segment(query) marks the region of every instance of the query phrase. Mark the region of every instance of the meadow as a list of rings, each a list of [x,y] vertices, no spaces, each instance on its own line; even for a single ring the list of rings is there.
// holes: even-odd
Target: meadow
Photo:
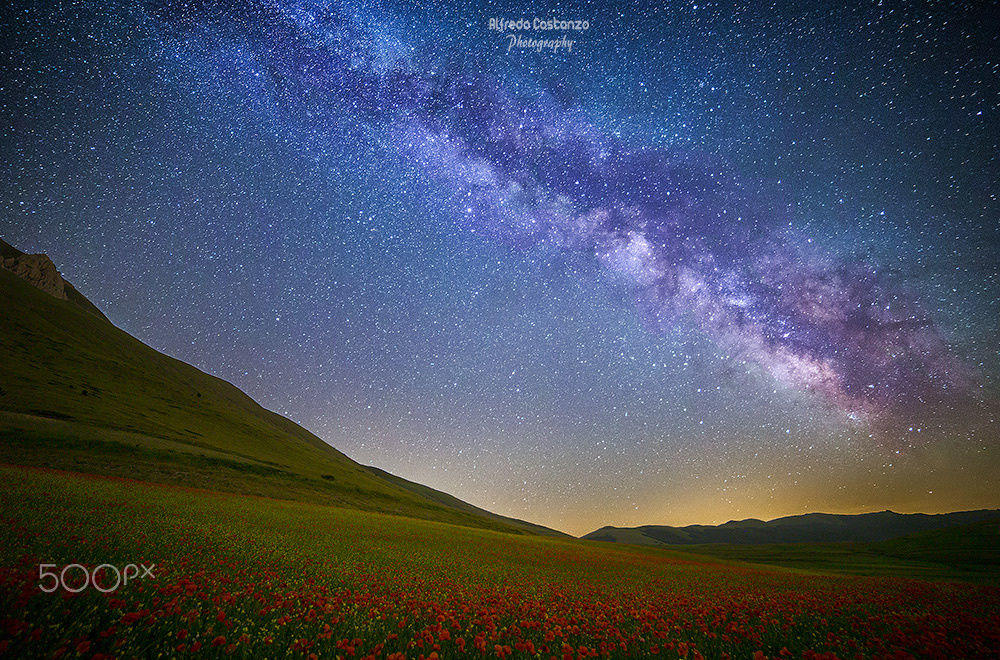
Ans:
[[[936,580],[957,580],[1000,584],[1000,519],[995,518],[970,524],[956,525],[940,530],[912,534],[878,542],[796,543],[752,544],[711,544],[680,546],[686,552],[723,559],[825,572],[859,575],[887,575]]]
[[[695,658],[796,657],[984,657],[1000,653],[1000,589],[989,584],[882,577],[837,576],[741,563],[665,550],[500,532],[311,503],[270,499],[34,468],[0,466],[0,654],[12,657],[182,657],[190,655],[257,657],[623,657],[654,655]],[[100,565],[153,565],[153,574],[104,593],[91,585],[76,594],[62,587],[45,594],[38,565],[61,567],[76,563],[91,570]],[[73,589],[83,582],[74,568],[65,580]],[[107,587],[114,581],[105,575],[99,582]]]

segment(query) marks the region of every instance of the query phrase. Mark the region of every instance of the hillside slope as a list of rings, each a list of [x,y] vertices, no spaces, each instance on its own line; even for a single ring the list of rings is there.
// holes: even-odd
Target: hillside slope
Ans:
[[[972,523],[959,524],[940,529],[915,533],[879,542],[736,544],[683,545],[683,552],[708,557],[815,571],[863,575],[894,575],[927,579],[964,580],[997,584],[1000,580],[1000,516]],[[672,545],[673,552],[680,549]]]
[[[453,496],[418,483],[407,480],[375,467],[368,466],[367,469],[381,478],[409,491],[453,509],[467,512],[473,515],[481,516],[499,521],[505,524],[512,524],[520,528],[543,535],[573,538],[571,535],[536,524],[517,519],[499,515],[465,502]]]
[[[1000,510],[978,510],[943,514],[901,514],[889,511],[852,515],[814,513],[780,518],[766,522],[754,519],[732,521],[716,526],[694,525],[682,527],[658,526],[653,525],[630,528],[603,527],[582,537],[591,540],[617,542],[644,545],[691,545],[716,543],[742,545],[785,543],[864,542],[883,541],[909,534],[942,529],[956,525],[974,523],[1000,516]]]
[[[1000,515],[989,519],[967,524],[961,524],[937,530],[916,533],[880,542],[867,544],[871,552],[890,557],[968,567],[990,567],[995,571],[1000,565]]]
[[[490,514],[431,488],[400,485],[400,479],[359,465],[292,421],[267,410],[231,384],[152,349],[110,323],[93,305],[67,284],[65,300],[51,295],[6,268],[0,268],[0,441],[0,462],[76,470],[274,497],[300,499],[514,532],[534,533],[538,526]],[[22,254],[3,243],[4,255]]]

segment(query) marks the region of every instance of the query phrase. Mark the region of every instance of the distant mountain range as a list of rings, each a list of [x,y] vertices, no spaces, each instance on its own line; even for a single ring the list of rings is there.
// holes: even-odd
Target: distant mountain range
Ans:
[[[939,514],[903,514],[887,511],[850,515],[815,513],[780,518],[768,521],[756,519],[734,520],[718,526],[694,525],[679,527],[651,525],[629,528],[605,527],[585,535],[584,539],[642,545],[749,544],[849,542],[871,542],[882,541],[916,533],[942,529],[956,525],[969,524],[1000,517],[1000,510],[992,509]]]
[[[568,536],[544,527],[486,511],[446,494],[355,462],[294,422],[263,408],[235,386],[155,350],[113,325],[101,311],[66,281],[48,256],[27,254],[0,240],[0,462],[13,464],[87,472],[254,495],[309,501],[519,533]]]

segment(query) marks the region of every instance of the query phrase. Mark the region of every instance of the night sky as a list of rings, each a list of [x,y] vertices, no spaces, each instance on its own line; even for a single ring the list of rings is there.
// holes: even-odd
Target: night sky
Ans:
[[[604,525],[717,523],[736,518],[886,509],[933,512],[1000,505],[997,417],[1000,308],[1000,37],[990,17],[997,4],[783,3],[749,9],[701,1],[622,9],[605,2],[567,4],[156,1],[145,3],[16,3],[3,17],[0,99],[0,236],[22,250],[48,253],[68,278],[118,325],[152,346],[235,383],[264,405],[292,418],[353,458],[453,494],[476,505],[580,534]],[[587,20],[587,31],[523,32],[524,38],[573,38],[572,52],[515,49],[487,21],[536,17]]]

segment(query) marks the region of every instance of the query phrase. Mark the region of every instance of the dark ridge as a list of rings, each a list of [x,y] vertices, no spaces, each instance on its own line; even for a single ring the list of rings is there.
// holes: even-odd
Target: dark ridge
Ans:
[[[631,543],[648,538],[648,544],[659,545],[730,544],[739,545],[781,543],[854,542],[879,542],[911,534],[939,530],[956,525],[971,524],[1000,517],[1000,510],[989,509],[938,514],[900,514],[888,510],[855,515],[814,513],[780,518],[765,522],[757,519],[735,520],[717,526],[695,525],[680,527],[650,525],[633,528],[605,527],[585,535],[585,539]]]

